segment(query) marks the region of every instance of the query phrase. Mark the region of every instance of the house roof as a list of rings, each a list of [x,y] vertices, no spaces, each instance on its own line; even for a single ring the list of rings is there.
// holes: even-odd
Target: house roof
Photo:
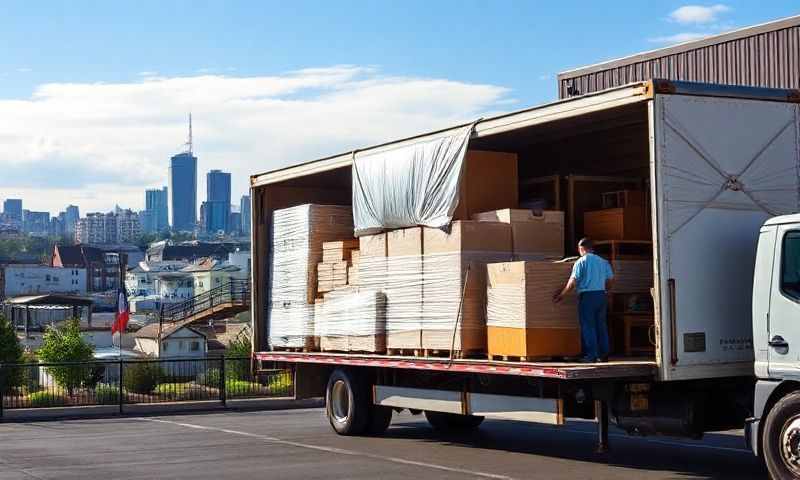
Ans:
[[[21,296],[5,299],[3,303],[11,305],[35,306],[42,305],[58,305],[81,306],[89,306],[93,304],[93,300],[89,297],[85,297],[57,294],[44,294],[40,295]]]
[[[206,257],[195,262],[182,269],[183,272],[196,272],[219,271],[237,271],[241,269],[234,265],[227,264],[211,257]]]
[[[175,324],[166,324],[161,326],[161,340],[164,340],[182,329],[187,329],[207,339],[207,335],[200,331],[185,325]],[[134,335],[135,338],[158,339],[159,323],[151,323],[138,330]]]
[[[58,255],[61,260],[62,265],[69,267],[86,267],[88,263],[98,261],[103,261],[103,250],[85,245],[74,245],[70,246],[56,245],[54,250]]]
[[[151,246],[147,251],[147,257],[160,255],[162,261],[171,260],[180,260],[185,259],[189,260],[207,257],[226,257],[233,247],[220,243],[198,243],[190,245],[177,245],[159,244]]]

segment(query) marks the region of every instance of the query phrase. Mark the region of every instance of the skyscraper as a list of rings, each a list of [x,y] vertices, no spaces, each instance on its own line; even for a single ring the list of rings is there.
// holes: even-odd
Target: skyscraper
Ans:
[[[64,222],[63,227],[65,235],[74,235],[77,222],[80,218],[79,207],[75,205],[68,205],[66,208],[64,217],[63,222]]]
[[[207,175],[207,195],[206,206],[204,210],[205,216],[205,224],[207,232],[219,232],[217,231],[229,232],[229,220],[231,208],[231,174],[217,170],[210,170]]]
[[[250,235],[251,210],[250,201],[250,195],[243,195],[240,200],[241,226],[240,230],[242,235]]]
[[[21,227],[23,219],[22,199],[5,199],[3,206],[3,211],[4,215],[9,222],[17,225]]]
[[[161,189],[146,189],[146,203],[145,214],[142,227],[145,232],[150,233],[161,232],[169,227],[168,206],[168,189],[166,186]]]
[[[197,222],[197,157],[193,156],[192,143],[191,114],[189,120],[189,137],[186,151],[173,156],[171,159],[169,176],[170,180],[169,191],[171,195],[171,207],[170,211],[172,228],[177,231],[193,231]]]

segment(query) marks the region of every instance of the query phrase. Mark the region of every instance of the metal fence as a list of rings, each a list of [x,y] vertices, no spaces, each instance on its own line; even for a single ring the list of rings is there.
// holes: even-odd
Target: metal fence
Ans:
[[[154,404],[180,402],[217,401],[224,405],[228,399],[284,397],[292,397],[294,393],[293,377],[290,370],[253,371],[250,357],[212,357],[199,359],[160,359],[49,363],[0,364],[0,417],[4,409],[13,409],[107,405],[118,405],[121,413],[126,404]]]

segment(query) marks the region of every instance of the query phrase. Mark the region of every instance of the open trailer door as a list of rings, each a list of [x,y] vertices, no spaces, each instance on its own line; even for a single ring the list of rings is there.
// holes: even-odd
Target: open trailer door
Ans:
[[[760,226],[768,217],[798,211],[798,105],[782,101],[669,94],[656,94],[651,105],[651,126],[653,158],[652,185],[657,277],[656,299],[660,315],[660,377],[665,380],[715,377],[753,374],[753,352],[751,310],[753,269]]]

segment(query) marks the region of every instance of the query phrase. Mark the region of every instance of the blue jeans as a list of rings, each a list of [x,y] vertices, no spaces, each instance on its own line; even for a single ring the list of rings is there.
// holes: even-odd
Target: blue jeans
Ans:
[[[609,352],[609,343],[607,323],[607,299],[605,291],[588,291],[579,294],[579,318],[581,330],[581,335],[582,353],[583,357],[592,360],[608,356]]]

